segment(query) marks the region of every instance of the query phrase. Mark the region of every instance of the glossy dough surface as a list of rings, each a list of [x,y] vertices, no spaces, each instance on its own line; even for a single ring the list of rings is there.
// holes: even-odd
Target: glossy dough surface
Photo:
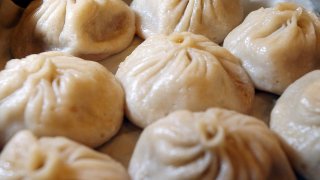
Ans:
[[[243,10],[241,0],[134,0],[131,4],[132,9],[137,13],[137,34],[143,38],[146,38],[156,34],[169,34],[173,32],[184,32],[186,31],[203,35],[217,43],[221,43],[228,33],[243,20]]]
[[[0,137],[1,143],[5,142],[15,133],[21,129],[29,129],[37,135],[44,136],[65,136],[89,146],[97,146],[103,143],[115,134],[119,129],[122,123],[124,104],[124,94],[120,85],[113,75],[109,72],[101,65],[95,62],[88,61],[58,52],[48,52],[37,55],[33,55],[21,60],[16,59],[8,62],[5,69],[0,72]]]
[[[320,102],[320,98],[319,94],[320,90],[320,69],[307,74],[288,87],[288,88],[278,100],[275,107],[272,112],[271,117],[271,128],[284,138],[296,151],[302,160],[302,165],[301,169],[303,173],[307,178],[317,180],[320,176]]]
[[[194,113],[187,111],[181,111],[175,112],[149,126],[144,130],[139,139],[130,162],[129,171],[131,178],[135,180],[142,179],[214,179],[218,180],[233,179],[245,180],[252,179],[295,179],[295,178],[281,144],[277,136],[260,120],[231,111],[219,109],[210,109],[204,112]]]
[[[34,0],[25,11],[21,20],[15,29],[11,45],[11,50],[15,58],[22,58],[28,55],[53,50],[66,52],[82,58],[93,60],[100,60],[123,50],[129,45],[134,36],[135,28],[135,21],[134,12],[129,8],[127,4],[120,0],[42,0]]]
[[[128,174],[123,166],[106,155],[95,151],[63,137],[54,137],[56,138],[45,137],[38,139],[30,131],[21,131],[8,143],[2,152],[0,158],[0,179],[15,180],[23,179],[30,180],[49,180],[68,179],[72,180],[105,179],[118,179],[124,180],[129,179]]]
[[[309,72],[320,67],[320,21],[317,16],[296,5],[289,3],[282,3],[273,8],[262,8],[249,14],[241,25],[234,29],[226,38],[223,46],[229,50],[242,61],[243,66],[249,74],[254,83],[256,88],[269,92],[277,94],[281,94],[288,86],[300,77]]]
[[[150,37],[133,51],[120,66],[116,74],[116,76],[121,82],[126,94],[126,116],[133,122],[140,127],[144,127],[176,110],[185,109],[193,111],[200,111],[205,110],[210,107],[220,107],[234,110],[245,113],[249,111],[251,107],[254,94],[254,90],[250,80],[241,65],[238,59],[225,49],[212,42],[203,36],[186,32],[184,33],[174,33],[169,36],[161,35]]]

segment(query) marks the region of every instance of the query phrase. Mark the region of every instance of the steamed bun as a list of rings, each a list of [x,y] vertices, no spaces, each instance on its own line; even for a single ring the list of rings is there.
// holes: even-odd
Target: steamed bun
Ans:
[[[302,174],[306,176],[307,179],[319,179],[320,175],[320,102],[320,98],[319,94],[320,90],[320,69],[307,74],[288,87],[276,103],[271,115],[271,128],[290,144],[301,158],[302,162],[301,169]]]
[[[156,34],[169,34],[173,32],[182,32],[186,31],[203,35],[217,43],[221,43],[228,33],[235,27],[240,24],[243,19],[243,10],[241,0],[164,0],[133,0],[131,4],[132,9],[137,13],[137,34],[143,38],[146,38]]]
[[[134,36],[135,30],[135,21],[134,12],[130,9],[126,3],[121,0],[80,0],[76,1],[72,0],[34,0],[26,9],[21,20],[15,29],[11,45],[11,50],[15,58],[22,58],[28,55],[50,50],[67,52],[73,55],[87,59],[96,60],[100,60],[123,50],[129,45]]]
[[[29,129],[37,135],[42,136],[65,136],[89,146],[95,147],[103,143],[114,135],[119,129],[122,123],[124,107],[124,94],[120,85],[113,75],[109,72],[101,65],[95,62],[88,61],[58,52],[49,52],[36,55],[32,55],[20,60],[16,59],[8,62],[5,69],[0,72],[0,144],[5,142],[15,133],[21,129]]]
[[[223,46],[229,50],[242,61],[243,67],[247,70],[257,89],[277,94],[281,94],[288,86],[300,77],[309,72],[320,67],[320,20],[316,15],[294,4],[288,3],[281,3],[273,8],[262,8],[249,14],[243,23],[233,30],[226,38]]]
[[[142,133],[134,151],[129,167],[129,174],[133,180],[148,179],[214,179],[218,180],[231,179],[245,180],[282,179],[295,179],[295,177],[282,146],[282,143],[276,135],[260,120],[231,111],[219,109],[210,109],[204,112],[193,113],[188,111],[181,111],[175,112],[147,127]]]
[[[185,32],[183,33],[174,33],[168,36],[162,35],[158,35],[150,37],[133,51],[120,66],[116,74],[124,89],[126,97],[126,115],[132,122],[141,127],[145,127],[160,118],[176,110],[185,109],[192,111],[198,111],[205,110],[210,107],[221,107],[246,113],[250,110],[254,93],[254,89],[249,78],[241,66],[240,61],[225,49],[212,42],[203,36]]]
[[[29,180],[57,180],[61,179],[70,180],[84,180],[93,179],[97,180],[116,179],[122,180],[129,179],[128,174],[123,166],[106,155],[101,153],[96,152],[84,146],[63,137],[45,137],[38,139],[30,131],[22,131],[15,135],[12,139],[6,146],[2,152],[0,158],[0,179],[15,180],[24,179]]]

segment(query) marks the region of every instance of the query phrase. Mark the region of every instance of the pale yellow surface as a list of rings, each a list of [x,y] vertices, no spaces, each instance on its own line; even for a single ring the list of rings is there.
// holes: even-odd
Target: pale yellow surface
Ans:
[[[173,32],[184,32],[186,31],[203,35],[217,43],[221,43],[228,33],[235,27],[240,24],[244,17],[241,0],[133,0],[131,4],[132,9],[137,13],[137,34],[144,39],[156,34],[170,34]]]
[[[8,62],[5,70],[0,72],[0,141],[2,145],[16,132],[21,129],[29,129],[37,135],[44,136],[65,136],[92,147],[100,145],[113,136],[119,129],[122,123],[124,107],[124,94],[120,85],[112,73],[108,72],[102,65],[92,61],[88,61],[58,52],[48,52],[37,55],[33,55],[21,60],[16,59]]]
[[[185,109],[193,111],[200,111],[205,110],[210,107],[220,107],[234,110],[245,113],[250,111],[254,95],[254,91],[253,86],[249,78],[241,66],[240,61],[225,49],[212,42],[203,36],[185,32],[187,33],[175,33],[169,36],[161,35],[150,37],[139,46],[133,52],[120,66],[116,74],[124,89],[126,98],[126,115],[131,121],[140,127],[145,127],[157,120],[176,110]]]
[[[243,66],[250,76],[253,81],[256,88],[265,91],[280,95],[289,85],[304,74],[316,69],[320,68],[320,21],[317,16],[294,4],[287,3],[283,3],[271,8],[262,8],[249,14],[241,25],[234,29],[225,39],[223,46],[229,50],[242,61]]]
[[[11,47],[14,58],[22,58],[28,55],[53,50],[66,52],[85,59],[96,60],[100,60],[124,50],[130,43],[134,36],[135,30],[135,20],[134,13],[127,4],[120,0],[108,0],[104,1],[98,0],[43,0],[43,4],[41,0],[34,0],[24,12],[21,20],[15,29]]]
[[[231,180],[236,179],[241,180],[256,179],[280,179],[293,180],[295,177],[278,137],[260,120],[231,111],[219,109],[210,109],[204,112],[193,113],[189,111],[177,111],[147,127],[142,133],[134,151],[129,167],[129,173],[133,180],[148,179],[164,179],[168,180],[172,179]]]
[[[289,86],[277,102],[272,112],[270,125],[272,129],[282,136],[282,138],[292,146],[302,161],[300,169],[307,179],[314,180],[319,179],[320,175],[320,100],[320,69],[307,74]]]
[[[13,180],[86,180],[90,179],[99,180],[125,180],[129,179],[128,174],[123,166],[106,155],[95,151],[82,145],[62,137],[49,137],[37,138],[29,131],[21,131],[9,142],[2,152],[0,158],[0,179]]]

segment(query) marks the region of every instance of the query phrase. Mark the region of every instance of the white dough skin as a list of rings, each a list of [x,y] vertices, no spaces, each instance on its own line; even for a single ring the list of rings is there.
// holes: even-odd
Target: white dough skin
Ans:
[[[320,104],[320,69],[307,74],[289,86],[276,103],[271,115],[271,128],[281,136],[290,144],[301,158],[302,162],[300,169],[302,173],[307,179],[316,180],[320,178]]]
[[[120,85],[113,75],[109,72],[101,65],[95,62],[88,61],[58,52],[48,52],[37,55],[33,55],[21,60],[15,59],[8,62],[5,69],[0,72],[0,144],[4,144],[9,138],[19,130],[24,129],[29,129],[39,136],[65,136],[88,146],[95,147],[105,142],[115,134],[119,129],[122,123],[124,107],[124,94]]]
[[[189,111],[177,111],[147,127],[142,133],[139,139],[130,162],[129,173],[133,180],[162,179],[171,180],[175,179],[224,180],[263,180],[280,179],[294,180],[295,177],[282,146],[283,145],[278,136],[274,133],[260,120],[231,111],[220,109],[210,109],[204,112],[193,113]]]
[[[212,42],[203,36],[194,34],[187,32],[182,33],[174,33],[168,36],[162,35],[158,35],[150,37],[134,50],[119,67],[116,76],[122,84],[125,91],[126,101],[126,115],[131,121],[140,127],[144,127],[176,110],[185,109],[193,111],[203,111],[210,107],[221,107],[246,113],[250,110],[254,96],[254,89],[251,81],[245,71],[241,66],[240,61],[225,49]]]
[[[90,179],[99,180],[128,180],[129,176],[124,167],[119,163],[115,161],[106,155],[95,151],[63,137],[49,137],[37,138],[29,131],[21,131],[11,139],[2,152],[0,158],[0,179],[11,180],[86,180]]]
[[[242,22],[243,18],[244,18],[241,0],[132,0],[131,7],[136,13],[136,22],[137,34],[144,39],[156,34],[165,34],[169,35],[173,32],[183,32],[187,31],[192,33],[204,35],[211,40],[217,43],[221,43],[230,31]]]
[[[242,61],[243,66],[249,74],[256,88],[265,91],[280,95],[290,84],[305,74],[320,67],[320,22],[316,15],[294,4],[288,3],[281,3],[273,8],[262,8],[249,14],[242,24],[233,30],[226,38],[223,46],[229,50]]]
[[[52,50],[57,51],[62,51],[85,59],[96,60],[100,60],[124,50],[130,43],[134,37],[135,29],[135,18],[134,13],[126,3],[121,0],[34,0],[25,11],[21,19],[14,32],[11,45],[11,50],[15,58],[22,58],[28,55]]]

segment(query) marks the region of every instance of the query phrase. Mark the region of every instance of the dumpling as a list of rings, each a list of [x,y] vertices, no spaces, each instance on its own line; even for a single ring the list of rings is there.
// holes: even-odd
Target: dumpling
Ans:
[[[318,2],[318,0],[242,0],[245,11],[245,14],[247,14],[262,7],[272,7],[279,3],[284,2],[289,2],[298,4],[309,10],[315,10],[317,6],[314,4]]]
[[[107,154],[114,159],[118,161],[126,168],[127,168],[132,155],[136,144],[142,131],[141,129],[134,126],[129,122],[124,122],[119,132],[109,141],[104,145],[98,149],[101,152]]]
[[[120,63],[124,61],[128,55],[129,55],[133,52],[136,47],[140,45],[143,41],[141,38],[137,37],[135,37],[129,46],[124,50],[119,53],[118,53],[103,60],[99,61],[99,63],[100,63],[104,66],[111,72],[114,74],[115,74],[118,69]]]
[[[247,71],[254,83],[256,88],[265,91],[280,95],[288,86],[300,77],[307,73],[320,67],[320,20],[316,15],[303,9],[303,8],[291,3],[281,3],[273,8],[262,8],[249,14],[243,23],[233,30],[226,38],[223,46],[230,51],[242,61],[243,66]]]
[[[127,57],[125,61],[121,63],[116,75],[125,91],[126,105],[126,115],[131,121],[140,127],[144,127],[176,110],[185,109],[192,111],[200,111],[205,110],[210,107],[221,107],[246,113],[250,110],[254,94],[254,89],[249,78],[241,66],[240,61],[225,49],[212,42],[203,36],[194,34],[187,32],[182,33],[174,33],[168,36],[164,35],[156,35],[149,38],[136,48],[131,55]]]
[[[124,107],[124,93],[119,83],[112,74],[105,69],[102,65],[92,61],[88,61],[58,52],[48,52],[37,55],[31,55],[21,60],[16,59],[8,62],[5,69],[0,74],[0,144],[4,143],[14,134],[19,130],[24,129],[29,129],[38,136],[65,136],[88,146],[95,147],[102,144],[114,135],[119,129],[122,123]]]
[[[11,45],[11,50],[15,58],[22,58],[28,55],[52,50],[57,51],[62,51],[83,58],[93,60],[100,60],[119,52],[126,48],[130,43],[134,36],[135,30],[135,19],[134,12],[121,0],[34,0],[25,11],[19,23],[14,32]]]
[[[295,179],[293,171],[284,152],[282,143],[278,137],[260,120],[231,111],[220,109],[210,109],[206,111],[194,113],[187,111],[181,111],[175,112],[149,126],[142,132],[135,149],[129,167],[129,174],[133,180],[148,179],[208,179],[222,180],[229,179],[247,180],[280,179]]]
[[[119,163],[115,161],[105,154],[99,153],[75,142],[63,137],[44,137],[39,139],[33,135],[30,131],[21,131],[11,139],[2,152],[0,158],[0,179],[15,180],[23,179],[38,180],[57,180],[61,179],[70,180],[84,180],[93,179],[97,180],[108,179],[117,179],[122,180],[129,179],[129,176],[124,167]]]
[[[229,32],[235,27],[240,24],[244,17],[241,0],[164,0],[133,0],[131,4],[132,9],[136,12],[137,21],[136,25],[138,35],[145,39],[146,38],[156,34],[170,34],[173,32],[183,32],[187,31],[192,33],[204,35],[211,40],[217,43],[221,43]]]
[[[307,74],[288,87],[276,103],[271,115],[271,128],[292,146],[302,160],[301,171],[307,179],[313,180],[319,179],[320,175],[320,102],[320,98],[319,94],[320,90],[320,69]]]

